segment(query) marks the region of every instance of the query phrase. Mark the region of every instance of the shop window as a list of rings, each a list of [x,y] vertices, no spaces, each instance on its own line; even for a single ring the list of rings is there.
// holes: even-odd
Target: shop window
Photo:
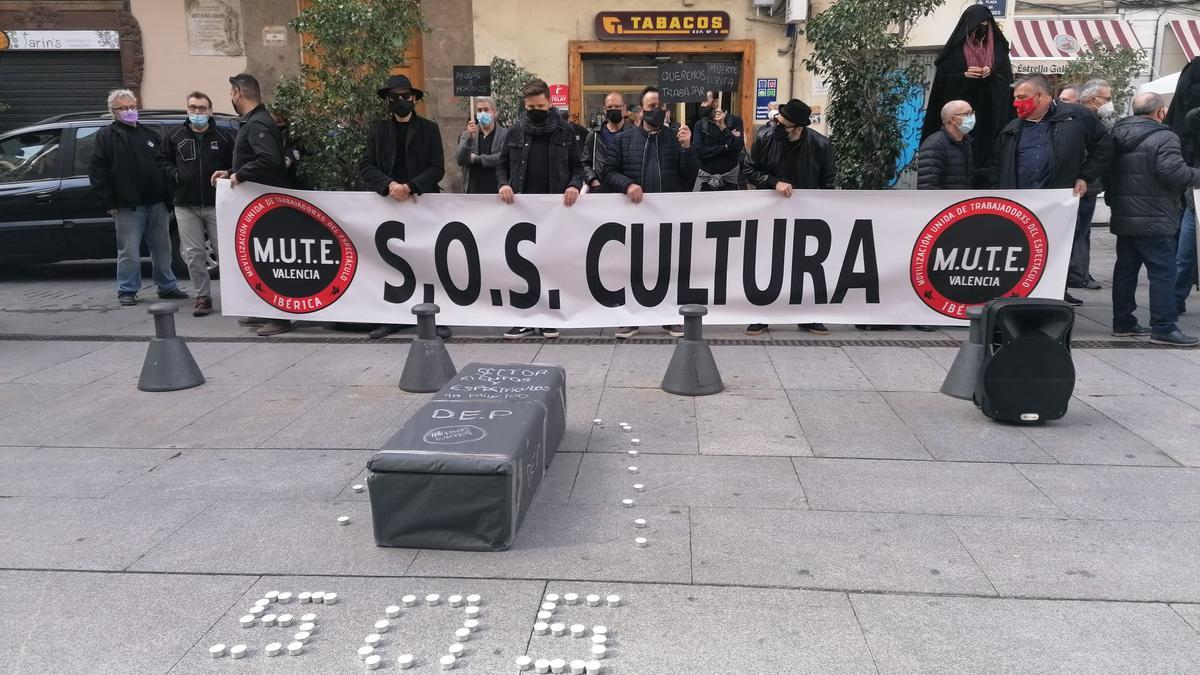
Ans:
[[[741,54],[683,55],[657,54],[582,54],[582,96],[583,116],[593,125],[602,119],[604,98],[609,92],[614,91],[621,93],[630,109],[635,109],[640,103],[640,93],[645,86],[657,84],[657,69],[659,64],[671,62],[719,62],[741,64]],[[672,120],[676,122],[683,120],[690,122],[695,118],[699,107],[698,103],[670,105]],[[723,98],[723,107],[735,114],[745,118],[741,111],[739,97],[726,93]]]

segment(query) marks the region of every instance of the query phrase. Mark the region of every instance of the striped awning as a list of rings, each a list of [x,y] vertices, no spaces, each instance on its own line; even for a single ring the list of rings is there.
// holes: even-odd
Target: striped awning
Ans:
[[[1062,60],[1074,58],[1081,52],[1089,50],[1092,43],[1101,42],[1111,46],[1122,46],[1135,49],[1142,48],[1131,27],[1124,19],[1014,19],[1012,31],[1007,31],[1011,44],[1010,57],[1015,58],[1050,60]]]
[[[1171,20],[1169,25],[1188,61],[1190,61],[1200,55],[1200,22],[1193,20]]]

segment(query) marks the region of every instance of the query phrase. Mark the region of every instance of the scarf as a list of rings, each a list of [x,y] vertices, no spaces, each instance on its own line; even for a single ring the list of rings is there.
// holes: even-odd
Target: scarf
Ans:
[[[963,49],[967,67],[993,67],[994,62],[993,29],[991,23],[987,22],[987,30],[982,40],[976,40],[973,34],[974,29],[967,34]]]

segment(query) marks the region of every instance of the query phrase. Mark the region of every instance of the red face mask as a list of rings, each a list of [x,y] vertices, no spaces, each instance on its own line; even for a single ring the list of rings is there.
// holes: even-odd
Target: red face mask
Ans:
[[[1013,105],[1016,110],[1017,116],[1022,119],[1027,119],[1034,111],[1037,106],[1036,100],[1032,96],[1031,98],[1014,100]]]

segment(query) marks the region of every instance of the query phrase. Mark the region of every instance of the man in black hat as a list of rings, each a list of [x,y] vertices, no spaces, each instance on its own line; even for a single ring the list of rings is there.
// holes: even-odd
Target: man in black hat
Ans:
[[[836,173],[832,146],[828,138],[809,128],[811,108],[799,99],[793,99],[780,107],[770,134],[757,134],[748,157],[744,158],[743,174],[748,183],[759,189],[771,189],[789,199],[794,189],[835,189],[834,180]],[[821,323],[798,324],[800,329],[823,336],[830,331]],[[767,324],[755,323],[747,327],[747,335],[759,335],[768,328]]]
[[[373,124],[369,131],[365,152],[359,163],[359,175],[369,188],[381,195],[402,202],[425,194],[440,192],[439,182],[445,174],[443,148],[438,125],[434,122],[421,117],[415,111],[415,103],[423,99],[424,92],[413,87],[408,77],[403,75],[392,75],[386,86],[376,92],[387,102],[390,118]],[[396,332],[405,326],[395,325],[380,325],[369,333],[371,338],[378,339]],[[438,333],[441,338],[450,338],[450,329],[439,325]]]

